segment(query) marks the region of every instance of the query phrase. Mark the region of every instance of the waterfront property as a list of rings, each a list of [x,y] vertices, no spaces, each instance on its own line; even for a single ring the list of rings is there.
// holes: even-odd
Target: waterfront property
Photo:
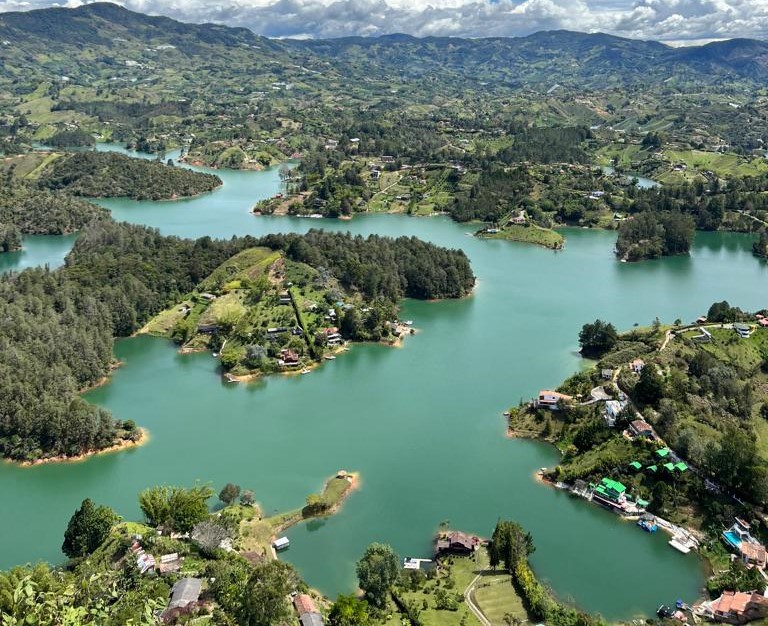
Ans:
[[[694,607],[695,613],[711,620],[735,625],[744,624],[751,621],[768,617],[768,598],[755,592],[723,591],[720,597],[708,602],[703,603]]]
[[[290,543],[289,539],[286,537],[281,537],[273,541],[272,545],[275,550],[278,551],[286,549],[289,547]]]
[[[750,524],[739,518],[735,518],[734,524],[729,528],[723,532],[723,537],[728,547],[736,550],[740,550],[742,543],[760,544],[750,533],[751,528]]]
[[[637,516],[643,514],[648,503],[641,499],[633,501],[632,497],[628,495],[626,486],[620,482],[606,477],[602,479],[598,485],[592,487],[592,500],[621,515],[626,516]]]
[[[573,400],[572,396],[567,395],[556,391],[548,390],[541,390],[539,393],[538,398],[534,400],[534,406],[538,408],[547,408],[551,410],[557,410],[564,404]]]
[[[299,620],[303,626],[323,626],[324,622],[322,616],[318,610],[312,598],[306,594],[301,593],[295,595],[293,599],[294,606],[299,616]]]
[[[435,547],[435,552],[437,556],[446,554],[469,555],[473,553],[481,544],[480,538],[460,531],[450,531],[452,532],[439,533],[436,540]]]

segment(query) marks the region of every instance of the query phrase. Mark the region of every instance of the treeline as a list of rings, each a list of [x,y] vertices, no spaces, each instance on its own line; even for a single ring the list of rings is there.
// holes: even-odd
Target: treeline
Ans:
[[[14,227],[19,234],[34,234],[57,235],[66,234],[80,230],[92,220],[100,219],[108,215],[105,210],[89,202],[61,193],[55,193],[20,184],[6,185],[0,184],[0,224]]]
[[[373,235],[366,238],[349,234],[333,233],[312,229],[305,235],[269,235],[260,240],[259,244],[275,249],[284,250],[288,257],[316,268],[325,267],[336,277],[345,288],[360,291],[368,300],[381,297],[394,301],[404,297],[427,299],[462,297],[472,289],[475,279],[468,260],[463,251],[446,249],[413,237],[400,237],[395,239]]]
[[[676,211],[664,212],[657,212],[645,211],[623,222],[619,228],[616,246],[616,253],[619,258],[632,261],[684,254],[688,253],[693,242],[695,231],[694,219],[690,215],[686,215]]]
[[[20,461],[60,455],[76,455],[110,445],[121,435],[132,436],[124,424],[115,422],[107,412],[80,399],[78,391],[95,383],[108,373],[112,360],[113,336],[130,335],[153,315],[185,293],[216,267],[244,246],[248,240],[213,241],[208,238],[192,241],[163,236],[151,229],[106,221],[93,223],[84,230],[63,268],[55,271],[33,269],[0,277],[0,454]]]
[[[87,147],[95,145],[95,138],[91,134],[86,132],[81,129],[75,129],[73,130],[60,130],[46,140],[45,143],[50,146],[63,148],[70,147]]]
[[[221,181],[217,176],[168,165],[155,161],[133,158],[121,154],[97,152],[81,152],[59,158],[43,171],[38,182],[41,188],[53,190],[65,190],[74,195],[92,197],[127,197],[138,200],[161,200],[195,195],[211,191],[221,185]]]
[[[601,626],[606,623],[601,618],[592,616],[575,608],[560,603],[536,577],[529,564],[528,559],[535,549],[531,535],[515,522],[500,520],[497,524],[488,547],[491,567],[502,566],[510,572],[513,584],[523,599],[526,608],[533,618],[554,626]]]

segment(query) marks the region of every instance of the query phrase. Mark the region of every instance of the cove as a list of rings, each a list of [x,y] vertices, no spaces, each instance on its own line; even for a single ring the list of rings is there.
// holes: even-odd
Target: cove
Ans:
[[[632,264],[617,263],[611,252],[616,233],[568,228],[566,250],[557,253],[525,244],[476,239],[465,234],[473,229],[445,219],[363,214],[350,221],[255,217],[247,211],[258,198],[274,194],[280,179],[275,169],[262,172],[220,172],[225,186],[209,195],[178,202],[103,201],[117,219],[156,226],[166,234],[222,237],[327,228],[362,234],[411,235],[467,251],[479,280],[473,297],[437,303],[405,301],[402,315],[422,331],[398,349],[362,344],[304,377],[273,377],[248,385],[223,384],[210,354],[180,355],[169,341],[144,337],[118,341],[115,355],[125,362],[109,384],[87,394],[87,399],[148,428],[152,437],[146,446],[77,463],[26,468],[0,464],[1,567],[36,559],[61,560],[59,549],[66,522],[85,496],[111,506],[128,519],[139,516],[136,493],[150,485],[235,482],[253,490],[267,512],[295,507],[339,468],[361,472],[362,484],[336,517],[293,528],[285,558],[295,564],[309,583],[331,596],[354,589],[354,563],[369,542],[390,542],[402,555],[422,556],[429,552],[431,535],[443,520],[458,528],[488,536],[499,516],[517,519],[532,532],[537,548],[531,560],[537,572],[562,597],[612,619],[651,614],[661,602],[696,599],[704,578],[696,555],[681,555],[667,546],[664,535],[651,536],[592,505],[533,481],[536,469],[557,463],[557,451],[540,443],[505,439],[502,410],[560,381],[584,364],[575,352],[580,325],[599,316],[624,329],[654,320],[695,319],[715,300],[727,299],[747,309],[760,307],[768,266],[752,257],[749,237],[726,233],[698,233],[691,256]]]

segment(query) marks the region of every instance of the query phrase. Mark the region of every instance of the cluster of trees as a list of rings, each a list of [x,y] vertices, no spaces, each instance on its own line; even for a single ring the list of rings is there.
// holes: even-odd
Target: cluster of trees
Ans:
[[[618,334],[616,329],[613,324],[598,319],[591,323],[585,324],[582,328],[579,334],[579,343],[581,347],[581,352],[585,357],[596,358],[602,356],[606,353],[614,348],[618,341]]]
[[[141,492],[139,496],[139,503],[146,520],[151,526],[158,527],[162,526],[178,533],[187,533],[209,516],[208,503],[214,492],[208,485],[199,485],[192,488],[157,486]]]
[[[7,239],[11,232],[8,249],[15,249],[14,244],[21,234],[62,235],[80,230],[89,222],[106,217],[107,213],[104,209],[84,200],[66,194],[36,189],[25,184],[0,184],[0,225],[0,239]],[[3,231],[7,234],[3,238]]]
[[[22,234],[19,228],[14,224],[0,223],[0,253],[14,251],[21,249],[22,243]]]
[[[315,268],[326,267],[345,288],[358,291],[371,300],[381,297],[394,302],[405,297],[428,299],[463,297],[473,288],[475,279],[464,251],[446,249],[413,237],[399,237],[395,239],[374,235],[366,237],[312,230],[305,235],[267,235],[259,243],[273,249],[283,250],[290,259],[305,263]]]
[[[537,163],[584,163],[588,161],[588,156],[582,146],[585,141],[592,138],[592,132],[587,127],[541,127],[517,122],[509,125],[507,132],[514,137],[513,145],[500,151],[497,156],[504,163],[509,164],[527,161]]]
[[[621,223],[616,244],[616,253],[620,258],[632,261],[674,255],[687,254],[693,242],[694,237],[695,223],[692,217],[675,211],[665,212],[655,212],[645,211]]]
[[[134,429],[115,422],[107,412],[80,399],[77,393],[108,374],[112,360],[113,337],[129,335],[155,314],[186,293],[226,259],[254,240],[213,241],[208,238],[192,241],[163,236],[151,229],[106,221],[94,222],[84,229],[64,267],[55,271],[39,268],[0,277],[0,415],[0,453],[14,459],[31,460],[46,456],[75,455],[111,445],[118,436],[135,437]]]
[[[482,170],[478,179],[467,193],[458,194],[453,205],[448,208],[452,218],[461,222],[473,220],[479,220],[489,222],[498,222],[502,217],[521,204],[527,196],[531,186],[530,175],[525,167],[517,167],[507,170],[499,166],[486,168]]]
[[[46,140],[46,144],[53,147],[67,148],[68,147],[89,147],[95,145],[95,138],[91,134],[79,129],[68,130],[60,130]]]
[[[159,200],[196,195],[211,191],[221,185],[221,181],[217,176],[168,165],[155,161],[133,158],[121,154],[101,152],[80,152],[58,158],[41,173],[38,183],[42,188],[54,190],[65,190],[74,195],[92,197],[128,197],[138,200]]]

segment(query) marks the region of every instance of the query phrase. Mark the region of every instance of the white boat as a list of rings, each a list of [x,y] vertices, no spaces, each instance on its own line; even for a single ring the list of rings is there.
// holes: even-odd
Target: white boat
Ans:
[[[325,358],[325,360],[334,360],[337,358],[333,355],[327,355],[323,358]]]
[[[691,550],[689,546],[680,542],[675,538],[674,538],[668,542],[670,546],[684,554],[688,554]]]
[[[303,374],[308,374],[312,371],[308,368],[303,368],[300,373]]]
[[[413,320],[407,320],[402,323],[407,326],[412,326],[413,324]]]

